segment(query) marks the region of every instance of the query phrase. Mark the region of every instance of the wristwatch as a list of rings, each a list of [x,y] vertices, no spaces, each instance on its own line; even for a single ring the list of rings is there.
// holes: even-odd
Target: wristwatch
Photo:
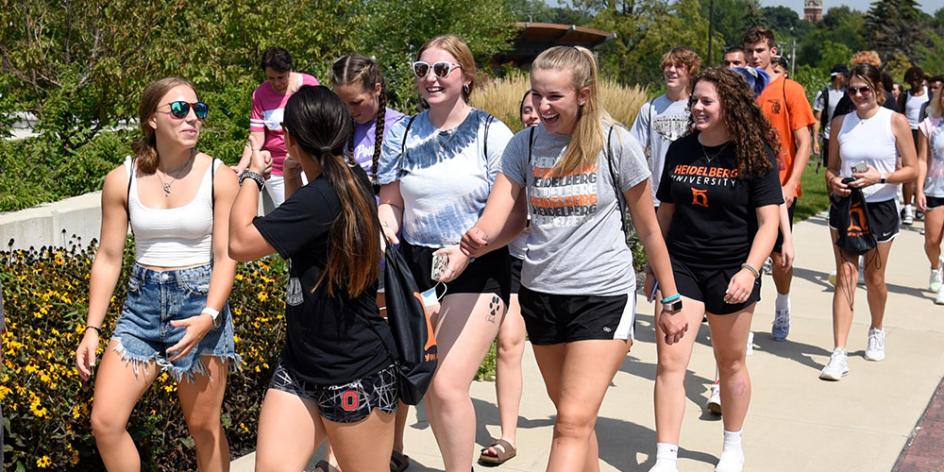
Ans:
[[[239,184],[242,185],[243,181],[247,179],[253,180],[258,186],[259,190],[261,190],[265,184],[265,180],[263,176],[259,174],[248,169],[246,169],[240,174],[239,179]]]
[[[210,316],[212,320],[213,327],[216,328],[220,326],[222,320],[219,317],[220,311],[209,307],[204,307],[200,314],[206,314]]]
[[[887,179],[886,175],[882,174],[880,176],[879,183],[881,184],[885,184],[887,183]]]
[[[681,311],[682,307],[682,302],[681,295],[678,293],[674,294],[674,295],[663,298],[661,301],[664,310],[674,313]]]

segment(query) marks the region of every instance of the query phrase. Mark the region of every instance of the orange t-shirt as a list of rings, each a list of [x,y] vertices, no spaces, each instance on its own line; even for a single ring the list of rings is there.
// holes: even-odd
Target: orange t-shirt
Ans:
[[[814,124],[816,120],[802,86],[796,82],[788,79],[778,79],[768,85],[757,99],[759,105],[764,115],[775,129],[780,139],[780,153],[778,157],[779,172],[781,185],[785,184],[791,176],[793,165],[797,150],[795,142],[794,131]],[[801,189],[797,186],[797,197],[801,195]]]

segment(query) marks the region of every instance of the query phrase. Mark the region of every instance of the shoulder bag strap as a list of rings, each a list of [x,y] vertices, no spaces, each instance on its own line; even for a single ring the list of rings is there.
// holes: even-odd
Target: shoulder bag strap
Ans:
[[[126,193],[126,203],[125,208],[128,221],[128,226],[133,236],[134,234],[133,225],[131,225],[130,208],[130,198],[132,181],[135,171],[135,167],[136,157],[132,157],[128,169],[128,183]]]
[[[617,203],[619,210],[621,227],[625,235],[628,235],[628,232],[625,221],[625,211],[624,196],[620,190],[617,178],[617,174],[615,170],[612,155],[612,151],[611,147],[612,135],[617,124],[612,124],[609,130],[606,145],[606,158],[611,177],[612,182],[616,195]]]

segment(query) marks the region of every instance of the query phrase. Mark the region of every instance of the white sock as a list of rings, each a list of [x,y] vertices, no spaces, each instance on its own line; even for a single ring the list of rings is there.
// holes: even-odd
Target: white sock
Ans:
[[[657,456],[656,454],[657,463],[662,462],[669,462],[673,464],[677,462],[678,449],[678,445],[667,443],[657,443]]]
[[[742,433],[741,431],[733,432],[725,430],[723,434],[723,450],[733,449],[737,450],[741,449],[741,439]]]
[[[778,292],[776,297],[775,306],[775,310],[779,311],[788,310],[790,309],[790,302],[789,293],[783,294]]]

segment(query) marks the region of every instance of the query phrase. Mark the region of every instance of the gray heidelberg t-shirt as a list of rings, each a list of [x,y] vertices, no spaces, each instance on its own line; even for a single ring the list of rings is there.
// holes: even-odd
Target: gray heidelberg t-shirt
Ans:
[[[593,169],[579,169],[567,176],[550,176],[550,171],[562,157],[571,137],[567,135],[557,135],[546,132],[543,125],[525,129],[515,135],[508,144],[502,158],[502,172],[508,179],[527,188],[528,207],[531,220],[521,277],[523,286],[535,291],[552,294],[613,296],[626,294],[635,290],[636,283],[631,254],[621,227],[621,216],[606,154],[606,138],[611,125],[603,124],[604,146]],[[640,144],[625,128],[616,125],[611,142],[613,168],[617,176],[619,190],[624,192],[651,176]],[[532,128],[535,132],[529,164],[529,138]]]

